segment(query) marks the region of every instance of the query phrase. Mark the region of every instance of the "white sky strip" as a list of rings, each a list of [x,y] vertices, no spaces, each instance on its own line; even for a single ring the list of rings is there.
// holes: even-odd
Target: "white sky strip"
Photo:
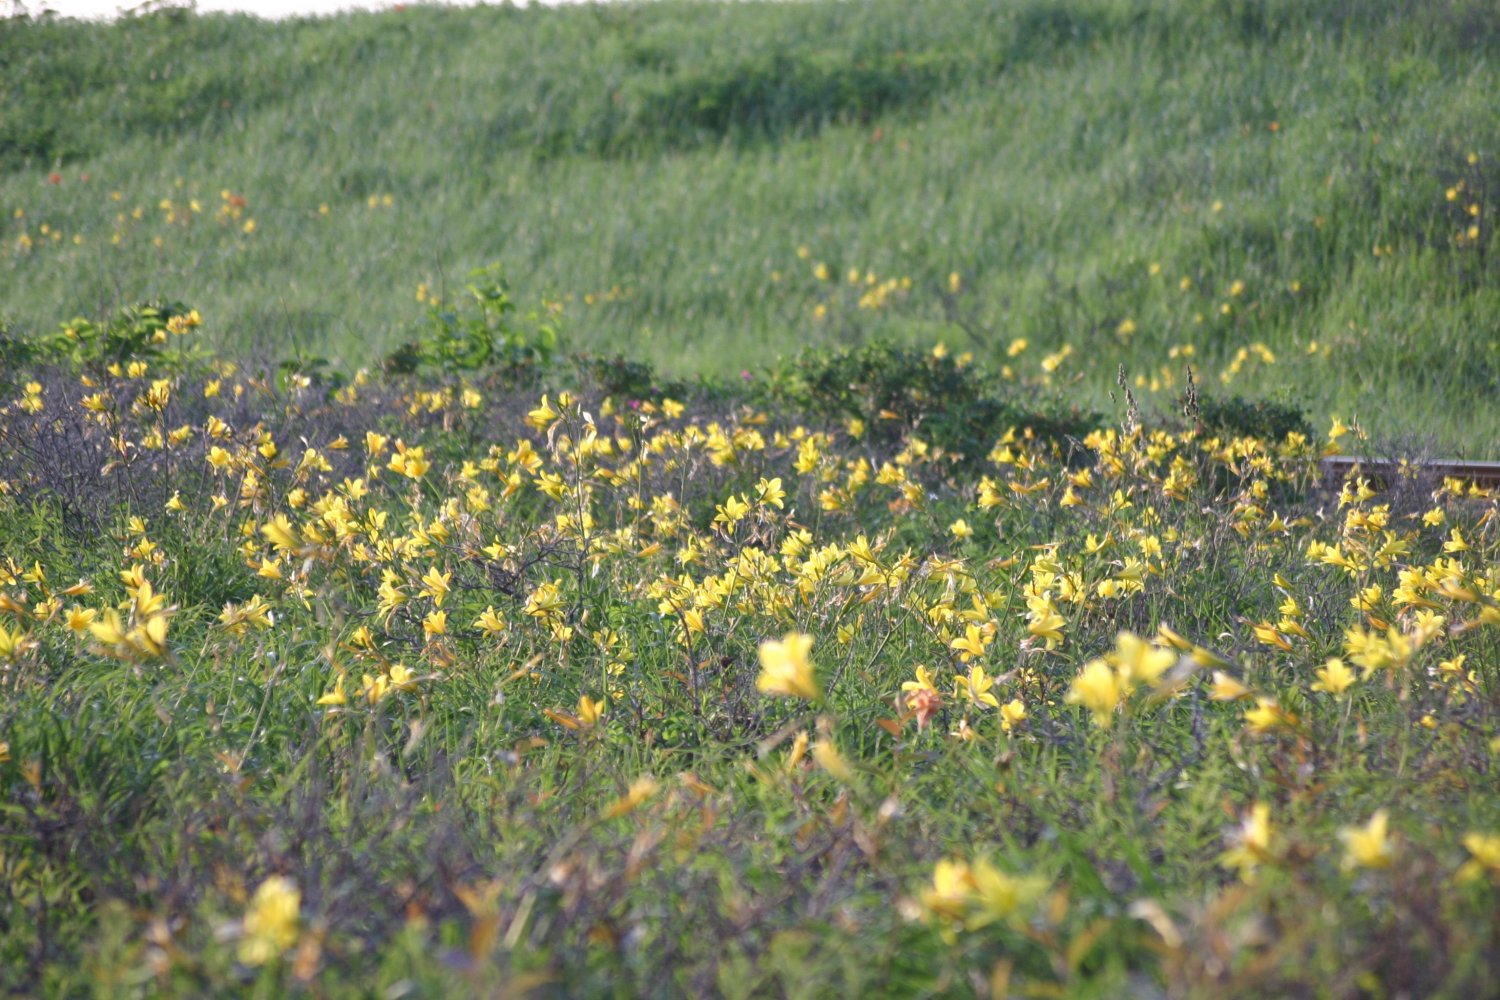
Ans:
[[[196,9],[201,12],[242,12],[269,19],[278,19],[297,16],[326,16],[354,10],[384,10],[399,6],[475,6],[477,0],[423,0],[419,3],[400,3],[396,0],[197,0]],[[0,14],[25,12],[35,15],[49,10],[62,17],[95,20],[109,20],[136,7],[136,3],[119,0],[24,0],[20,4],[0,0]],[[582,0],[540,0],[545,6]]]

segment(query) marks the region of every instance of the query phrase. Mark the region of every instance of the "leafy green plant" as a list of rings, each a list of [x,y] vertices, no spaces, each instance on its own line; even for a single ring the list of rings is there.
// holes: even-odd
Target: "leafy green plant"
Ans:
[[[874,441],[893,441],[910,432],[951,453],[972,460],[982,459],[1005,430],[1030,428],[1036,435],[1056,441],[1082,436],[1099,424],[1098,415],[1043,399],[1027,402],[995,395],[984,368],[944,354],[880,341],[832,352],[807,350],[779,366],[772,374],[765,391],[775,399],[822,418],[861,420]]]
[[[1263,399],[1249,399],[1235,395],[1220,398],[1205,396],[1198,400],[1198,419],[1201,426],[1212,433],[1226,436],[1251,437],[1274,441],[1283,441],[1289,433],[1297,433],[1309,438],[1313,436],[1314,430],[1305,412],[1294,403]]]
[[[61,325],[58,330],[42,343],[41,350],[54,358],[89,367],[138,361],[160,361],[171,367],[180,367],[188,361],[192,353],[172,343],[175,339],[186,335],[202,321],[196,310],[176,301],[151,301],[130,306],[101,321],[77,317]]]
[[[513,374],[547,365],[552,359],[558,343],[558,332],[550,316],[541,307],[519,315],[500,264],[492,264],[473,270],[457,304],[437,303],[428,309],[428,332],[419,339],[403,345],[385,358],[385,369],[392,374],[407,374],[426,368],[451,373],[494,369]]]

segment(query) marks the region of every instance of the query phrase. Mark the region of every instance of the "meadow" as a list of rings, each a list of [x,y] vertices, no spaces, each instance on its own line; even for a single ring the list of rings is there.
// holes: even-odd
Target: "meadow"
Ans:
[[[1497,267],[1492,250],[1496,14],[1466,3],[911,3],[427,10],[278,24],[161,11],[106,26],[0,21],[0,309],[0,989],[44,996],[1482,996],[1500,971],[1500,511],[1495,491],[1409,466],[1330,479],[1324,456],[1494,455]]]
[[[1391,447],[1498,458],[1495,209],[1500,132],[1494,107],[1500,15],[1483,0],[935,2],[627,5],[557,9],[495,7],[268,23],[246,17],[158,14],[111,24],[7,22],[0,36],[0,311],[14,331],[45,332],[75,314],[95,318],[148,298],[188,301],[213,317],[215,342],[233,354],[279,359],[301,351],[354,371],[410,339],[418,286],[442,296],[460,289],[470,269],[498,262],[529,301],[558,302],[575,348],[646,359],[678,375],[755,370],[803,345],[847,346],[882,337],[927,347],[940,339],[998,365],[1016,341],[1031,344],[1025,365],[1068,349],[1074,360],[1055,373],[1075,399],[1102,406],[1124,362],[1146,406],[1165,409],[1182,387],[1181,352],[1193,351],[1208,387],[1307,407],[1317,420],[1358,418]],[[904,287],[867,305],[846,287],[857,279]]]

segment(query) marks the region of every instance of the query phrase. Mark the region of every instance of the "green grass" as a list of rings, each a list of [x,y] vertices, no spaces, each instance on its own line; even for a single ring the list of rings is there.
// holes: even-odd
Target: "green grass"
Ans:
[[[805,344],[840,345],[882,336],[1000,358],[1017,337],[1029,341],[1017,377],[1037,379],[1037,359],[1068,344],[1078,353],[1057,374],[1084,404],[1103,404],[1118,364],[1160,386],[1154,402],[1165,411],[1181,387],[1183,361],[1168,350],[1191,344],[1200,381],[1223,392],[1298,401],[1318,420],[1358,417],[1383,445],[1493,457],[1500,421],[1491,401],[1500,379],[1500,260],[1492,243],[1500,127],[1493,103],[1500,19],[1482,2],[1158,2],[918,3],[715,5],[680,3],[559,9],[424,10],[269,24],[242,17],[154,15],[112,25],[7,23],[0,30],[0,310],[24,333],[156,295],[187,300],[204,311],[224,349],[265,359],[324,352],[348,369],[374,365],[420,325],[417,284],[451,293],[472,267],[499,261],[522,299],[563,301],[563,339],[571,348],[644,357],[673,373],[754,371]],[[873,311],[810,276],[821,260],[838,280],[851,268],[912,282],[910,292]],[[213,221],[224,188],[246,198],[255,233]],[[1248,364],[1225,389],[1216,377],[1256,342],[1274,352],[1275,365]],[[165,225],[159,201],[203,206],[191,224]],[[115,215],[139,206],[144,218],[119,226]]]

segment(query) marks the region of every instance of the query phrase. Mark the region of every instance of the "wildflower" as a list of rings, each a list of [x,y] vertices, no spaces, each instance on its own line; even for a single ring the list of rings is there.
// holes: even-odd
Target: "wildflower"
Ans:
[[[926,666],[918,666],[915,671],[917,680],[903,682],[902,687],[907,708],[914,713],[919,729],[924,729],[941,708],[942,699]]]
[[[1388,814],[1383,808],[1375,812],[1364,827],[1345,827],[1339,831],[1339,837],[1345,843],[1346,854],[1342,864],[1345,869],[1360,867],[1382,869],[1390,866],[1394,859],[1394,849],[1387,831]]]
[[[1297,716],[1282,709],[1274,698],[1261,696],[1256,698],[1256,707],[1246,711],[1245,720],[1253,734],[1264,734],[1279,728],[1292,728],[1299,721]]]
[[[780,477],[768,479],[762,478],[757,484],[756,489],[757,499],[761,504],[773,506],[779,509],[784,508],[784,502],[786,495]]]
[[[1456,878],[1462,883],[1482,877],[1487,873],[1491,879],[1500,879],[1500,835],[1469,832],[1463,839],[1463,844],[1471,856],[1469,861],[1462,865],[1456,874]]]
[[[1243,817],[1240,825],[1231,835],[1233,846],[1220,855],[1220,864],[1236,869],[1243,880],[1250,881],[1256,868],[1262,863],[1273,859],[1271,852],[1272,831],[1270,823],[1270,807],[1264,803],[1256,803],[1248,814]]]
[[[529,411],[525,418],[525,424],[544,432],[561,414],[550,405],[547,395],[543,395],[539,406]]]
[[[1317,681],[1311,686],[1312,690],[1326,692],[1337,697],[1349,688],[1355,681],[1354,673],[1338,658],[1329,658],[1324,667],[1316,671]]]
[[[660,787],[659,782],[649,774],[637,778],[631,784],[625,794],[605,809],[603,815],[607,819],[623,816],[633,811],[656,794]]]
[[[766,640],[760,644],[758,653],[761,669],[756,685],[758,691],[768,694],[800,698],[811,701],[821,701],[822,692],[815,675],[815,669],[809,658],[814,637],[803,633],[789,633],[781,640]]]
[[[243,934],[238,949],[239,960],[247,965],[262,965],[278,957],[296,942],[301,900],[300,891],[292,880],[283,876],[272,876],[260,884],[252,899],[243,921]]]
[[[1074,680],[1065,700],[1072,704],[1080,704],[1091,712],[1097,725],[1104,727],[1124,696],[1118,676],[1104,659],[1095,659],[1088,663]]]
[[[1017,921],[1041,898],[1047,887],[1047,880],[1038,876],[1014,876],[1002,871],[986,860],[975,861],[970,871],[970,879],[973,889],[973,908],[966,925],[969,930],[977,929],[997,921]]]
[[[583,727],[590,728],[596,725],[603,716],[607,708],[607,702],[602,699],[596,701],[587,695],[581,695],[577,704],[577,714],[579,721]]]
[[[976,624],[969,624],[966,628],[965,636],[950,641],[950,647],[960,654],[960,660],[967,663],[975,657],[983,656],[990,640],[983,627]]]
[[[825,737],[812,747],[812,758],[825,770],[838,780],[847,784],[854,780],[853,771],[830,737]]]
[[[974,880],[969,864],[964,860],[938,860],[934,868],[931,887],[921,894],[921,905],[934,917],[955,921],[962,920],[966,914],[974,884]]]
[[[489,638],[496,638],[505,632],[505,623],[491,604],[480,615],[474,624]]]
[[[260,534],[280,552],[294,552],[298,546],[298,540],[292,529],[291,521],[284,515],[279,514],[260,529]]]
[[[315,704],[321,706],[340,706],[346,704],[348,699],[344,689],[345,675],[341,672],[336,676],[334,688],[316,700]]]
[[[1217,670],[1212,673],[1212,684],[1209,697],[1213,700],[1220,701],[1232,701],[1251,697],[1252,691],[1238,680],[1223,671]]]
[[[422,594],[431,597],[436,607],[441,608],[451,588],[452,572],[440,573],[437,568],[433,567],[420,579],[423,585]]]
[[[999,707],[998,699],[989,691],[994,685],[995,679],[987,675],[982,665],[976,663],[971,665],[968,675],[956,677],[954,681],[955,697],[963,697],[977,706]]]
[[[1001,706],[1001,725],[1004,732],[1011,732],[1025,721],[1027,717],[1027,711],[1023,701],[1019,697]]]
[[[1170,650],[1156,647],[1127,631],[1119,633],[1116,640],[1116,666],[1122,682],[1129,687],[1139,684],[1155,685],[1163,673],[1176,663],[1177,655]]]

